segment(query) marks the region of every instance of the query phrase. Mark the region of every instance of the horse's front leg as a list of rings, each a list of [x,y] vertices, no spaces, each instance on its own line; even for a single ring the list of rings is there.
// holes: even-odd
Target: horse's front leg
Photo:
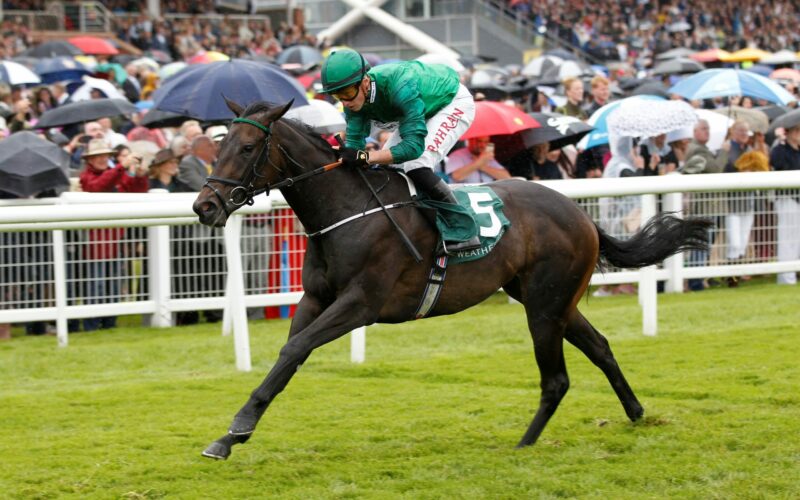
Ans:
[[[369,307],[374,297],[369,301],[361,290],[344,294],[326,308],[304,328],[297,331],[293,322],[292,334],[281,350],[277,361],[260,386],[253,391],[249,399],[236,415],[227,434],[213,443],[202,454],[211,458],[224,459],[229,456],[233,445],[246,442],[255,429],[258,422],[274,398],[283,390],[299,367],[308,357],[314,349],[336,339],[357,328],[376,321],[378,307]],[[301,310],[302,300],[296,313],[303,318],[310,319],[314,317],[314,310]],[[308,303],[307,306],[312,308],[316,305]]]

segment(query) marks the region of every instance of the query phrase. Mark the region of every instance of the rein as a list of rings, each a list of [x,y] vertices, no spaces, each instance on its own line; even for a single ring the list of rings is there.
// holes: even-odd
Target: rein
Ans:
[[[255,127],[265,133],[265,139],[259,153],[249,167],[242,179],[238,180],[208,175],[204,186],[212,190],[221,203],[224,210],[229,217],[231,213],[227,208],[229,202],[237,207],[254,204],[254,197],[263,193],[269,193],[271,189],[279,189],[289,186],[313,176],[321,174],[338,167],[342,164],[341,160],[322,166],[311,171],[305,172],[293,177],[286,178],[272,185],[268,183],[262,188],[256,188],[254,184],[257,178],[265,177],[258,173],[258,168],[263,162],[263,156],[274,167],[280,171],[278,167],[273,164],[269,158],[269,154],[271,142],[271,128],[256,121],[245,118],[234,118],[231,123],[244,123]],[[210,183],[215,182],[234,187],[227,202],[217,188]],[[302,167],[279,143],[277,147],[284,157],[296,165]]]

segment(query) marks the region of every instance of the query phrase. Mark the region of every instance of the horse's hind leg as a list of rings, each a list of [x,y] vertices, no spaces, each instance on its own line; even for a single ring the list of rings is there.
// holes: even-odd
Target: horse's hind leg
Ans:
[[[584,353],[591,361],[603,371],[623,406],[627,415],[632,421],[637,421],[645,412],[622,373],[614,357],[606,338],[596,330],[576,308],[570,316],[565,332],[565,338]]]
[[[528,323],[533,339],[535,355],[541,376],[541,393],[539,407],[529,427],[516,447],[521,447],[534,444],[566,393],[569,386],[569,381],[563,354],[563,341],[564,323],[538,311],[534,311],[532,307],[526,306],[526,312],[528,316]]]

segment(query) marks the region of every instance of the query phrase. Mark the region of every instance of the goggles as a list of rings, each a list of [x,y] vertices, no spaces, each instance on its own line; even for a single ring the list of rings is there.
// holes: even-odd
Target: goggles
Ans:
[[[346,102],[351,101],[357,97],[360,91],[361,81],[357,83],[343,88],[331,93],[332,96],[338,100]]]

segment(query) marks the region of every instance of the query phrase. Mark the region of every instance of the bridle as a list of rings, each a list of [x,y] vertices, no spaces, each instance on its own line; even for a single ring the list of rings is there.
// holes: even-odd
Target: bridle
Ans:
[[[231,213],[228,209],[228,202],[238,208],[244,205],[253,205],[255,196],[264,193],[268,195],[271,189],[279,189],[292,186],[297,182],[312,176],[326,172],[341,165],[341,161],[328,164],[311,171],[305,172],[293,177],[287,177],[272,185],[268,183],[262,188],[255,188],[255,182],[260,178],[265,178],[259,172],[259,167],[263,162],[263,157],[266,156],[266,161],[280,173],[283,170],[273,163],[269,156],[272,134],[270,126],[265,125],[254,120],[237,117],[231,123],[244,123],[255,127],[264,132],[265,136],[262,146],[254,161],[250,163],[242,179],[239,180],[208,175],[204,187],[211,189],[221,203],[226,214],[230,217]],[[226,201],[218,189],[210,183],[214,182],[235,187],[230,193],[229,199]],[[279,143],[277,147],[284,157],[300,168],[305,168],[293,158]]]

